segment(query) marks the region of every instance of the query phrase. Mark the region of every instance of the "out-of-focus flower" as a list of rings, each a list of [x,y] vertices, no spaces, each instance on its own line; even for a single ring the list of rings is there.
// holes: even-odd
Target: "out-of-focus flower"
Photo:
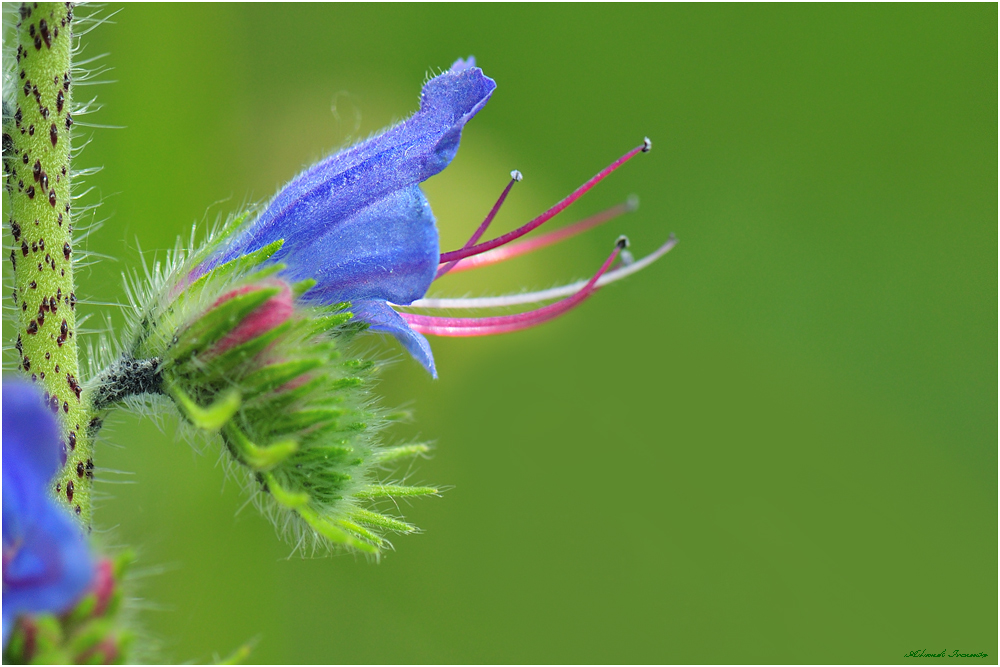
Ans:
[[[33,386],[19,382],[3,383],[2,513],[3,517],[3,639],[5,646],[17,619],[21,614],[60,613],[64,612],[84,593],[94,576],[94,567],[85,537],[76,521],[49,496],[49,482],[60,466],[62,453],[56,422]]]

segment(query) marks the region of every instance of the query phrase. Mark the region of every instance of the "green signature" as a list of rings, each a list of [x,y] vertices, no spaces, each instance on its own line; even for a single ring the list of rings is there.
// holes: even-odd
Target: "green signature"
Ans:
[[[955,649],[952,653],[948,653],[947,649],[943,650],[939,653],[928,653],[926,649],[921,650],[911,651],[903,656],[905,658],[978,658],[989,657],[987,653],[983,652],[975,653],[962,653],[959,649]]]

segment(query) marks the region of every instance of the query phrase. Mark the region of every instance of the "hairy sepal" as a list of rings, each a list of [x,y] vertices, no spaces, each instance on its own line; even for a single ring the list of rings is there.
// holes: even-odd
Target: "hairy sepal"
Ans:
[[[343,547],[376,556],[389,545],[385,532],[410,533],[417,529],[402,520],[374,511],[371,502],[389,497],[425,495],[438,490],[394,484],[385,479],[386,463],[426,452],[425,445],[386,449],[380,445],[380,431],[391,419],[376,403],[371,391],[376,365],[370,360],[345,354],[355,336],[368,328],[352,316],[350,302],[315,307],[300,300],[314,284],[310,279],[291,284],[281,279],[282,266],[268,260],[283,244],[279,241],[191,279],[192,271],[207,250],[198,249],[187,258],[178,250],[169,271],[153,275],[155,286],[132,286],[136,311],[123,356],[157,360],[163,391],[191,429],[220,439],[232,470],[244,481],[256,503],[298,546]]]

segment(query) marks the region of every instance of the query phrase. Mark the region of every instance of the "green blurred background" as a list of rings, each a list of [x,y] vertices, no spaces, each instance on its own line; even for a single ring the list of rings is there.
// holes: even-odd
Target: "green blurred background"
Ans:
[[[80,290],[103,302],[123,299],[120,272],[173,245],[176,234],[269,195],[310,162],[413,112],[423,77],[470,53],[499,86],[487,108],[469,125],[453,166],[426,184],[446,249],[461,245],[517,167],[526,175],[496,223],[503,232],[537,214],[648,134],[655,145],[561,217],[568,222],[639,194],[640,211],[578,239],[507,265],[449,277],[434,288],[441,295],[494,294],[585,277],[600,264],[619,232],[629,234],[638,257],[676,231],[681,245],[653,267],[602,292],[577,311],[540,329],[488,339],[432,339],[441,378],[434,382],[390,340],[371,339],[373,350],[396,358],[380,385],[388,404],[412,406],[417,421],[394,430],[392,439],[432,438],[436,455],[415,467],[410,480],[452,485],[447,494],[403,509],[426,533],[394,540],[397,548],[378,565],[348,555],[303,560],[282,541],[225,477],[214,445],[199,453],[173,438],[174,426],[118,416],[97,451],[105,479],[137,483],[99,486],[109,496],[96,515],[109,543],[140,547],[142,622],[170,660],[206,660],[256,636],[255,662],[899,662],[914,649],[997,653],[997,5],[899,6],[546,6],[130,5],[86,38],[86,56],[107,52],[115,84],[93,88],[106,107],[89,120],[126,127],[97,131],[77,166],[104,165],[91,182],[109,219],[89,249],[121,258],[82,272]],[[121,324],[118,310],[93,307]]]

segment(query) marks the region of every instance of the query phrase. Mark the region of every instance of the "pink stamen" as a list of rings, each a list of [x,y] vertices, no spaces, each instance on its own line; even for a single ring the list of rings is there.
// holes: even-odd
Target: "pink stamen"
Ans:
[[[636,210],[638,206],[637,198],[631,198],[626,202],[622,203],[558,230],[544,234],[532,239],[506,245],[460,261],[451,263],[453,272],[460,272],[493,264],[541,249],[580,234],[624,214]]]
[[[644,142],[621,157],[578,188],[572,193],[548,210],[528,223],[519,228],[501,236],[480,244],[441,254],[439,262],[444,263],[455,261],[480,254],[511,242],[532,231],[565,209],[622,165],[640,152],[648,152],[651,147],[651,143],[647,137]]]
[[[524,176],[517,170],[511,171],[511,180],[503,191],[499,198],[483,222],[462,248],[468,248],[474,246],[487,230],[493,220],[507,197],[515,182],[520,182]],[[450,271],[457,264],[457,260],[444,264],[439,267],[434,279],[437,280]]]
[[[413,330],[423,334],[454,337],[466,337],[490,335],[512,332],[532,327],[553,319],[579,305],[596,291],[596,283],[615,261],[621,252],[628,244],[627,237],[620,237],[613,251],[593,277],[575,294],[555,303],[534,310],[512,315],[476,318],[456,318],[429,316],[409,313],[400,313],[401,317],[410,325]]]

